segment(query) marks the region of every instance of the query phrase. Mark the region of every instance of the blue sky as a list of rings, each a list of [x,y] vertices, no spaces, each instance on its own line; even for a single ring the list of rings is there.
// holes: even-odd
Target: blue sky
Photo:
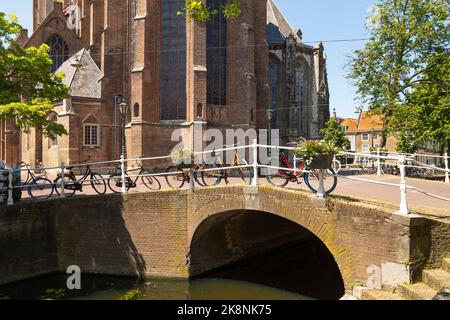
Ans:
[[[368,7],[376,2],[376,0],[317,0],[313,1],[299,0],[275,0],[283,13],[294,29],[301,28],[303,32],[305,42],[309,42],[346,39],[356,39],[367,38],[368,34],[365,28],[365,19]],[[351,42],[324,43],[328,59],[328,69],[331,97],[331,107],[336,108],[339,116],[344,117],[355,117],[355,111],[357,104],[354,100],[354,91],[350,83],[344,76],[344,68],[346,61],[346,56],[350,54],[355,50],[363,46],[364,42],[360,41]],[[31,30],[32,26],[32,0],[1,0],[0,5],[0,11],[17,14],[22,25]]]

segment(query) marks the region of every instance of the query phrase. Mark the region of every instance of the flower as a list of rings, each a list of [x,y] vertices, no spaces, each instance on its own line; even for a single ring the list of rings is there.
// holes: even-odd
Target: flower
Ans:
[[[318,155],[325,154],[336,154],[338,150],[330,143],[324,141],[312,140],[307,141],[305,140],[300,142],[300,146],[294,150],[295,155],[300,158],[303,158],[305,161],[310,162]]]

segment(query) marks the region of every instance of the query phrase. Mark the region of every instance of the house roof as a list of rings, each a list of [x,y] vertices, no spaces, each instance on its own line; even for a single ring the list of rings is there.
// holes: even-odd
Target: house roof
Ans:
[[[346,131],[346,133],[356,133],[358,124],[358,119],[348,118],[347,119],[343,119],[340,123],[341,126],[344,126],[348,128]]]
[[[267,0],[267,39],[270,44],[274,44],[283,43],[287,37],[288,37],[292,34],[300,44],[301,40],[297,34],[290,25],[277,6],[273,0]]]
[[[383,120],[382,116],[378,115],[374,115],[367,112],[361,112],[358,122],[358,126],[357,131],[359,132],[378,131],[382,131],[383,129]]]
[[[101,99],[101,81],[103,74],[94,61],[87,50],[82,49],[62,64],[55,73],[64,73],[63,83],[70,88],[69,94],[73,97],[94,98]]]

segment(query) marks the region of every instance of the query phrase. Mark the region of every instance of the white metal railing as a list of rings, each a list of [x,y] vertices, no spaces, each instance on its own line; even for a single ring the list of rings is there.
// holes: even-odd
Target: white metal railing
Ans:
[[[74,181],[65,181],[67,168],[95,167],[101,165],[113,165],[113,167],[120,170],[120,177],[122,182],[121,193],[127,193],[127,179],[139,177],[166,177],[171,175],[186,174],[183,172],[174,172],[128,175],[132,170],[127,170],[127,163],[138,161],[154,161],[171,159],[171,156],[126,159],[122,155],[119,160],[106,161],[87,163],[79,163],[67,166],[63,163],[56,167],[34,168],[17,168],[13,166],[9,166],[8,171],[8,186],[0,189],[3,191],[7,190],[7,205],[14,205],[13,190],[17,188],[23,189],[36,186],[36,184],[15,186],[13,184],[13,178],[14,172],[31,172],[44,171],[44,177],[47,170],[57,170],[61,180],[57,182],[53,182],[51,188],[60,188],[59,196],[64,199],[66,195],[66,187],[75,183]],[[402,154],[398,153],[382,155],[378,148],[377,154],[349,152],[342,152],[338,155],[370,158],[377,162],[377,175],[382,175],[381,164],[381,160],[390,160],[394,161],[398,164],[400,171],[400,180],[398,184],[374,180],[351,177],[335,174],[336,177],[357,181],[399,188],[400,192],[400,213],[405,215],[409,213],[408,199],[407,190],[414,190],[431,197],[450,202],[449,198],[439,196],[412,186],[408,186],[406,180],[406,167],[426,168],[435,170],[439,170],[445,173],[445,182],[449,184],[449,158],[447,154],[443,156],[431,156],[442,158],[445,164],[445,169],[425,164],[413,159],[418,155]],[[289,151],[293,151],[297,148],[281,146],[275,146],[260,144],[255,139],[251,145],[226,147],[221,149],[195,152],[194,156],[207,154],[213,152],[221,152],[248,149],[252,157],[252,163],[248,164],[245,160],[243,165],[232,166],[228,167],[222,166],[215,168],[203,168],[197,171],[192,167],[189,171],[190,182],[189,189],[195,189],[194,173],[198,172],[222,171],[232,169],[252,168],[253,172],[251,186],[258,186],[259,180],[259,169],[262,168],[298,173],[309,172],[304,169],[300,170],[296,168],[298,160],[294,154],[294,164],[293,168],[288,168],[258,163],[259,149],[272,149]],[[324,189],[324,178],[325,170],[318,170],[317,172],[319,183],[317,197],[324,197],[326,193]],[[107,181],[118,178],[117,174],[100,180]],[[87,179],[82,182],[87,183],[99,180],[100,179],[92,180]],[[408,161],[413,163],[416,165],[408,165]]]

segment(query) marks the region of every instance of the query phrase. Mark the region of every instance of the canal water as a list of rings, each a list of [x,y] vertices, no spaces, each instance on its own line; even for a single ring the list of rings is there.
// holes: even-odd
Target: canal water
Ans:
[[[138,280],[133,278],[91,275],[82,275],[82,290],[69,291],[66,286],[67,275],[59,274],[20,282],[0,287],[0,299],[23,300],[37,300],[47,299],[51,300],[66,299],[109,300],[299,300],[322,299],[339,299],[343,294],[340,275],[334,265],[334,261],[327,261],[329,257],[327,252],[320,250],[321,243],[310,242],[295,244],[268,254],[222,269],[202,278],[189,280],[159,279]]]

